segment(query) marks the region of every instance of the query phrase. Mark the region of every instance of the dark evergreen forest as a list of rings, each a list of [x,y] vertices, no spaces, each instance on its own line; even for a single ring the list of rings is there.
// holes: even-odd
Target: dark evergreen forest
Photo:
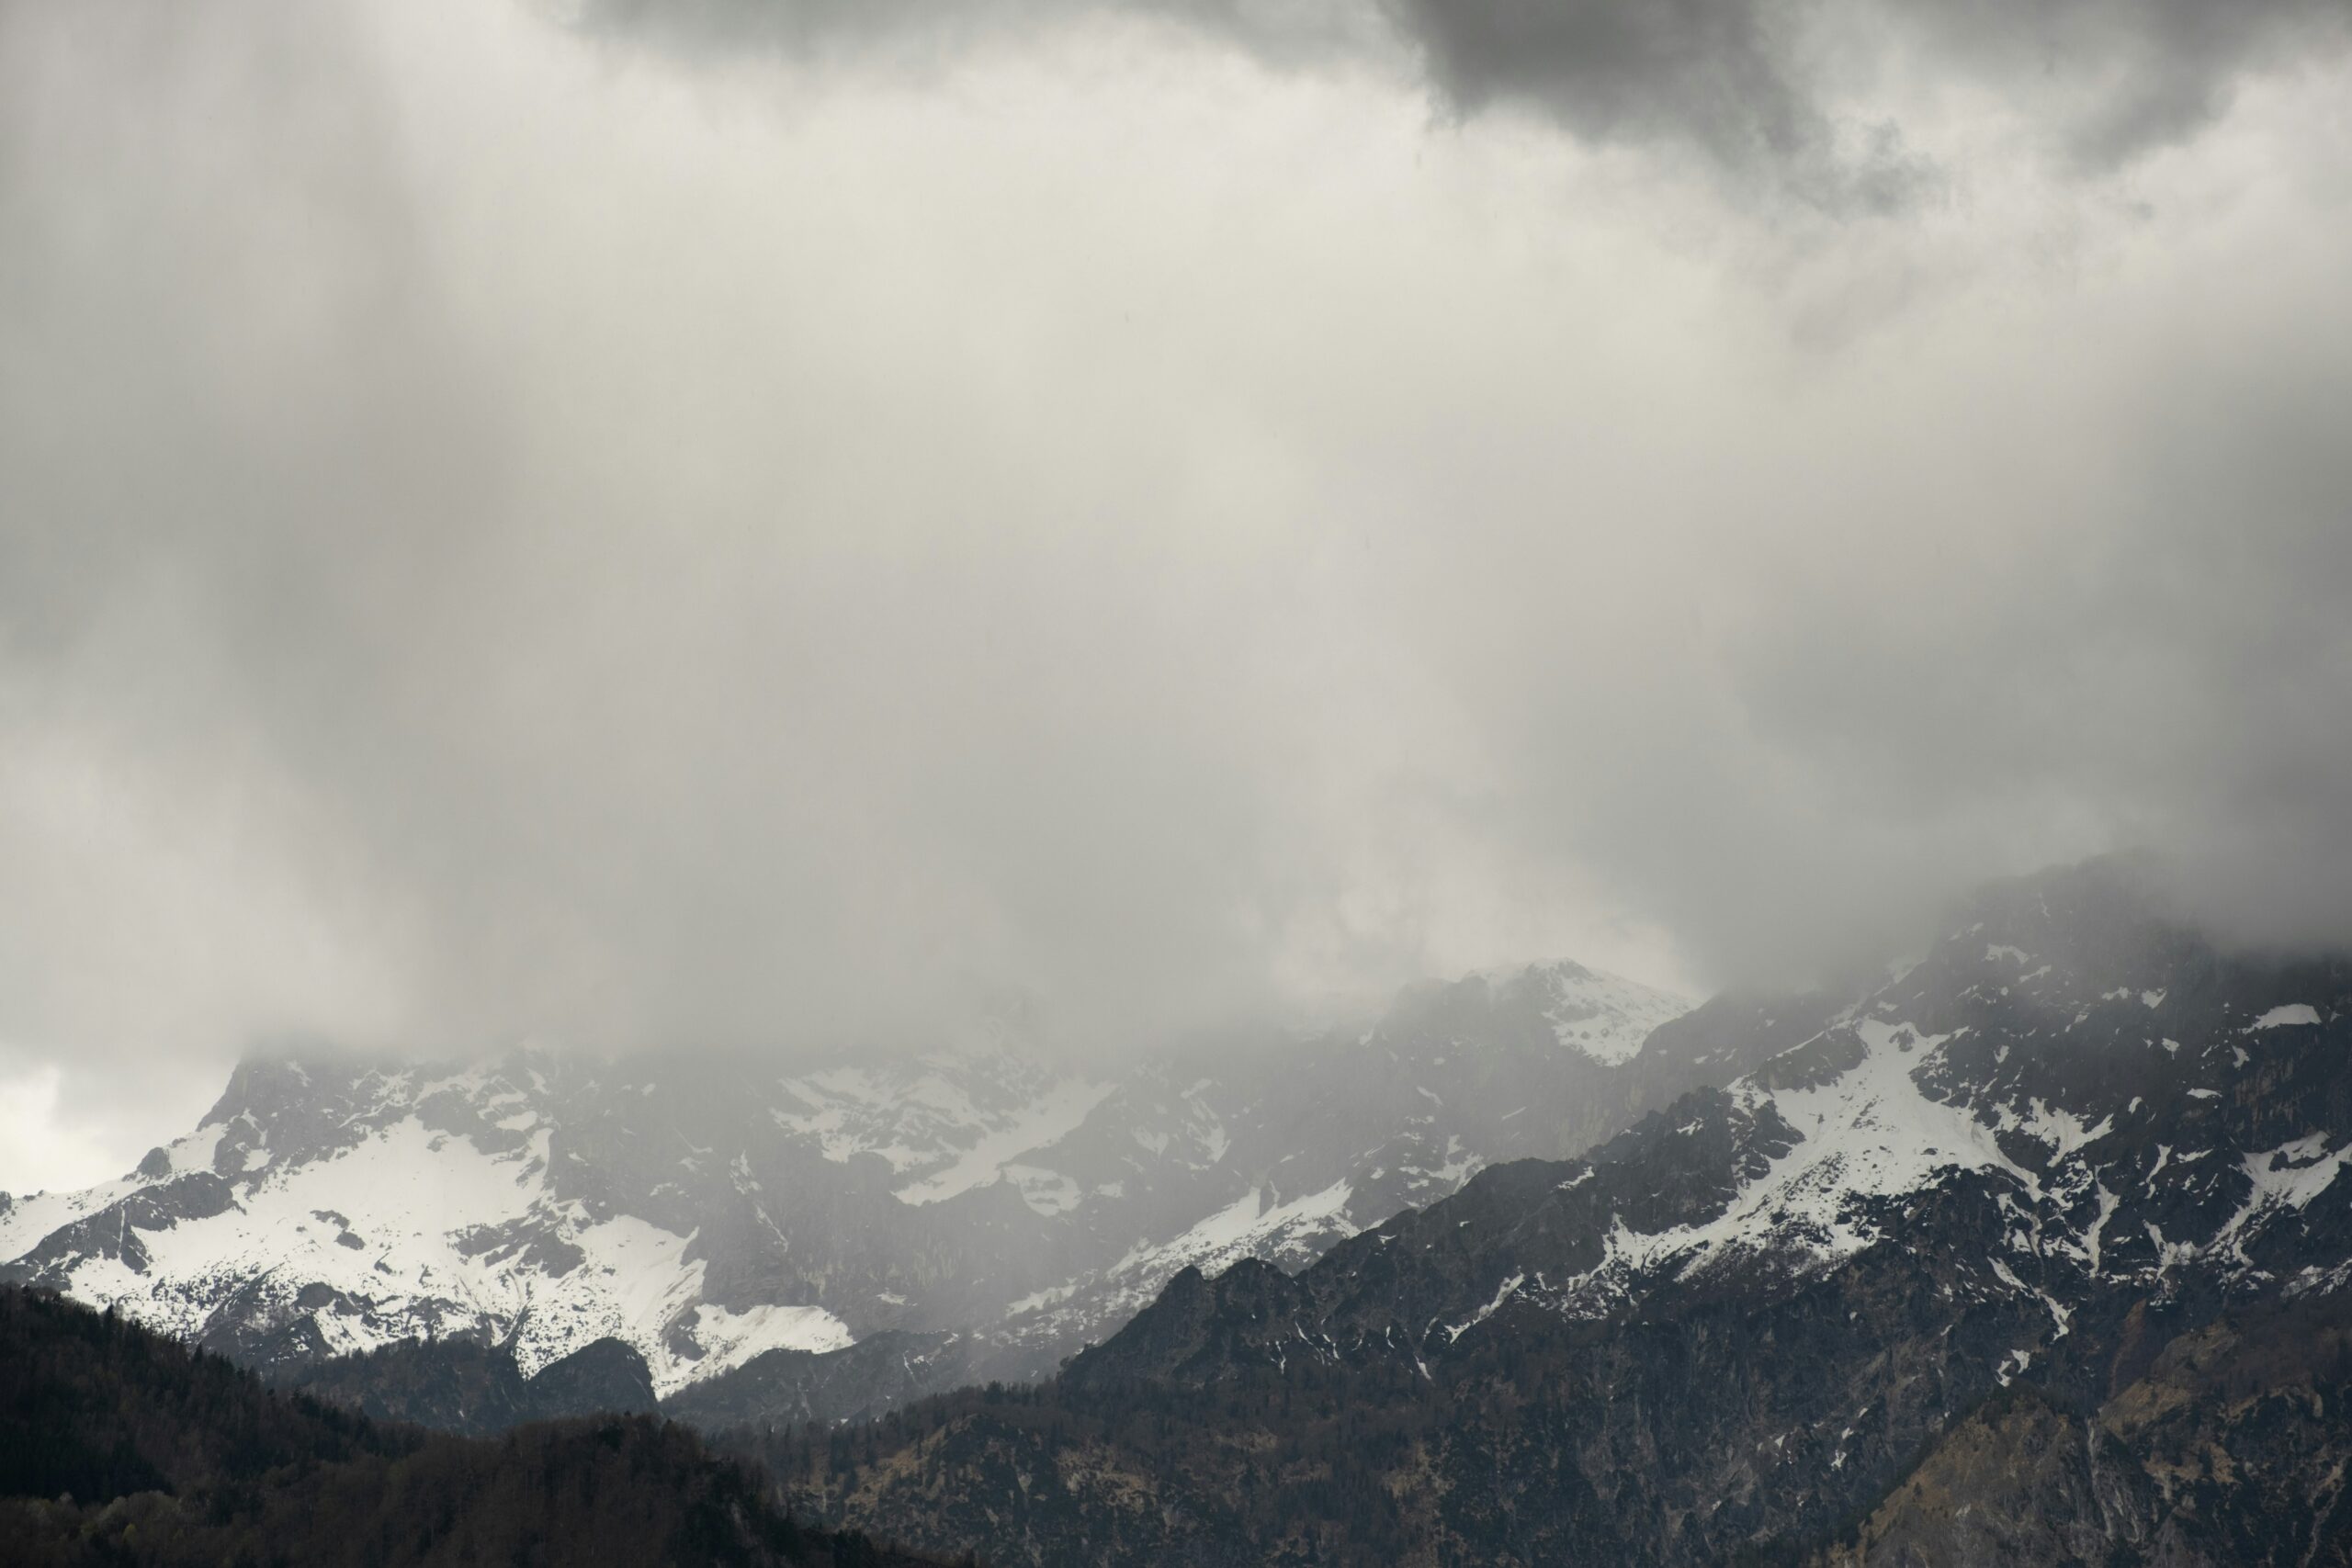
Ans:
[[[927,1560],[878,1546],[861,1534],[807,1529],[767,1504],[753,1472],[710,1453],[689,1431],[649,1416],[602,1417],[525,1426],[496,1438],[466,1438],[376,1421],[299,1393],[276,1391],[226,1360],[43,1292],[0,1288],[0,1563],[44,1568],[105,1564],[163,1568],[391,1568],[425,1563],[503,1568],[639,1568],[650,1563],[716,1568],[917,1568]]]

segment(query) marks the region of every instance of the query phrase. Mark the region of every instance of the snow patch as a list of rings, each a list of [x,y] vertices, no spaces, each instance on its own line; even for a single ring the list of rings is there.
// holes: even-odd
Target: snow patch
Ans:
[[[1572,964],[1561,964],[1532,974],[1540,987],[1541,1012],[1562,1048],[1577,1051],[1604,1066],[1619,1066],[1635,1056],[1655,1029],[1690,1011],[1694,1003],[1689,998]]]
[[[742,1312],[701,1303],[688,1314],[688,1331],[704,1353],[699,1359],[669,1359],[654,1378],[657,1394],[666,1397],[687,1384],[735,1368],[771,1349],[789,1349],[822,1352],[844,1348],[854,1341],[845,1325],[831,1313],[818,1306],[760,1304]]]
[[[1111,1084],[1073,1081],[1064,1084],[985,1133],[946,1168],[896,1190],[896,1196],[909,1204],[921,1205],[938,1201],[1003,1177],[1021,1156],[1055,1143],[1077,1129],[1114,1088]]]
[[[1213,1274],[1248,1257],[1261,1255],[1284,1241],[1304,1246],[1322,1238],[1354,1234],[1344,1215],[1352,1187],[1344,1179],[1285,1204],[1270,1204],[1267,1190],[1261,1184],[1165,1244],[1136,1247],[1108,1271],[1114,1277],[1140,1273],[1163,1280],[1189,1265]]]
[[[1522,1270],[1512,1274],[1501,1282],[1494,1297],[1462,1324],[1449,1326],[1446,1330],[1449,1343],[1459,1338],[1464,1333],[1492,1316],[1509,1298],[1517,1292],[1525,1282],[1526,1277]]]
[[[1919,1088],[1914,1073],[1930,1065],[1951,1035],[1921,1035],[1912,1025],[1881,1019],[1860,1019],[1850,1025],[1864,1048],[1861,1060],[1838,1077],[1808,1089],[1768,1092],[1747,1078],[1733,1089],[1741,1109],[1753,1116],[1770,1107],[1801,1135],[1798,1143],[1737,1192],[1721,1216],[1654,1234],[1635,1232],[1615,1218],[1600,1265],[1556,1292],[1566,1305],[1590,1293],[1599,1304],[1634,1276],[1679,1266],[1679,1278],[1693,1278],[1744,1255],[1766,1252],[1805,1257],[1821,1265],[1849,1256],[1881,1238],[1863,1201],[1917,1192],[1953,1168],[1999,1171],[2038,1196],[2039,1180],[2001,1153],[1996,1133],[1962,1107],[1933,1100]],[[2046,1123],[2063,1135],[2089,1135],[2075,1122],[2052,1116]]]

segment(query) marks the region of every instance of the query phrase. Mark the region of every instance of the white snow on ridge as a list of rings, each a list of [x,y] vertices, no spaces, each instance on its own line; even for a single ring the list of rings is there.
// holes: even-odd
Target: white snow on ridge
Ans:
[[[1850,1198],[1899,1196],[1919,1190],[1947,1168],[2002,1170],[2033,1190],[2035,1179],[2001,1152],[1995,1133],[1964,1108],[1931,1100],[1916,1083],[1914,1074],[1949,1036],[1921,1035],[1908,1025],[1865,1018],[1851,1025],[1866,1047],[1862,1061],[1838,1078],[1811,1089],[1782,1090],[1768,1097],[1778,1111],[1802,1136],[1802,1141],[1743,1193],[1731,1216],[1753,1217],[1781,1207],[1829,1236],[1833,1253],[1856,1251],[1875,1237],[1849,1229],[1840,1211]],[[1765,1097],[1745,1084],[1741,1091],[1752,1105]]]
[[[1561,964],[1532,973],[1543,988],[1544,1016],[1563,1047],[1577,1051],[1606,1066],[1617,1066],[1634,1057],[1655,1029],[1688,1012],[1696,1005],[1690,998],[1574,964]]]
[[[201,1332],[213,1307],[205,1282],[285,1276],[379,1300],[395,1314],[417,1300],[458,1294],[468,1304],[494,1312],[524,1305],[481,1262],[461,1256],[456,1237],[475,1225],[494,1225],[523,1217],[540,1189],[522,1186],[526,1158],[486,1156],[465,1138],[430,1133],[412,1116],[333,1156],[290,1171],[264,1173],[237,1189],[237,1204],[220,1214],[135,1234],[152,1262],[143,1275],[113,1258],[87,1258],[70,1270],[72,1294],[94,1304],[112,1304],[156,1327],[188,1337]],[[331,1313],[319,1320],[335,1350],[368,1348],[380,1339]],[[334,1343],[339,1331],[353,1337],[350,1345]],[[339,1213],[342,1224],[320,1215]]]
[[[979,1052],[944,1052],[905,1062],[833,1066],[780,1081],[784,1092],[806,1110],[771,1109],[769,1118],[780,1128],[810,1138],[827,1159],[843,1163],[864,1153],[880,1156],[903,1180],[896,1194],[910,1204],[928,1204],[1000,1179],[1012,1179],[1039,1212],[1056,1213],[1079,1202],[1077,1186],[1023,1158],[1075,1131],[1116,1086],[1061,1077],[1042,1063],[1005,1050]]]
[[[1732,1090],[1750,1114],[1770,1106],[1801,1135],[1798,1143],[1739,1191],[1724,1213],[1708,1222],[1645,1235],[1616,1222],[1599,1267],[1552,1292],[1572,1309],[1588,1291],[1610,1296],[1631,1277],[1677,1266],[1685,1279],[1753,1251],[1791,1252],[1823,1265],[1854,1254],[1880,1238],[1852,1210],[1857,1199],[1902,1197],[1928,1186],[1946,1169],[1993,1169],[2006,1172],[2030,1191],[2039,1191],[2036,1179],[2000,1152],[1995,1132],[1962,1107],[1931,1100],[1912,1077],[1949,1036],[1919,1035],[1910,1025],[1865,1017],[1851,1025],[1865,1048],[1861,1061],[1832,1080],[1809,1089],[1766,1090],[1746,1078]]]
[[[1061,1085],[985,1132],[944,1169],[895,1190],[900,1200],[915,1206],[936,1201],[1007,1177],[1011,1168],[1026,1165],[1022,1157],[1056,1142],[1077,1129],[1091,1111],[1114,1091],[1114,1084],[1073,1080]],[[1076,1206],[1075,1185],[1071,1184],[1069,1206]]]
[[[2241,1262],[2250,1262],[2243,1247],[2247,1231],[2267,1213],[2282,1207],[2301,1211],[2332,1186],[2347,1161],[2352,1161],[2352,1145],[2330,1151],[2325,1134],[2313,1133],[2272,1149],[2245,1156],[2241,1165],[2252,1189],[2239,1210],[2199,1251],[2232,1254]]]
[[[552,1285],[553,1301],[538,1301],[539,1278],[526,1275],[519,1280],[527,1307],[514,1346],[518,1364],[526,1375],[602,1337],[620,1337],[646,1358],[657,1393],[665,1397],[692,1382],[733,1368],[771,1348],[831,1350],[853,1342],[845,1325],[831,1313],[818,1306],[760,1304],[741,1313],[700,1300],[707,1265],[683,1258],[694,1236],[682,1236],[633,1216],[623,1215],[574,1233],[571,1239],[587,1254],[587,1263]],[[670,1344],[670,1327],[682,1321],[703,1353],[698,1357],[679,1354]]]
[[[204,1127],[167,1146],[166,1150],[175,1176],[186,1176],[211,1170],[217,1148],[226,1130],[224,1125],[217,1123]]]
[[[1137,1244],[1115,1263],[1099,1273],[1037,1291],[1007,1305],[1006,1320],[1027,1318],[1029,1329],[1068,1322],[1072,1302],[1089,1303],[1095,1321],[1121,1321],[1148,1303],[1174,1275],[1189,1265],[1213,1276],[1251,1257],[1303,1262],[1357,1231],[1346,1213],[1353,1188],[1345,1179],[1286,1202],[1276,1203],[1263,1184],[1254,1186],[1238,1199],[1165,1242]]]
[[[0,1213],[0,1262],[15,1258],[38,1245],[51,1233],[156,1183],[133,1172],[76,1191],[52,1190],[17,1195],[11,1206]],[[163,1147],[174,1178],[211,1171],[214,1154],[226,1129],[221,1123],[207,1124]]]
[[[1502,1281],[1491,1301],[1482,1306],[1462,1324],[1447,1326],[1448,1341],[1459,1339],[1462,1335],[1489,1318],[1514,1294],[1525,1284],[1526,1276],[1523,1270],[1514,1272]]]
[[[221,1213],[132,1233],[150,1260],[143,1273],[111,1257],[86,1257],[66,1269],[70,1293],[181,1337],[199,1337],[223,1299],[249,1282],[284,1280],[288,1311],[295,1288],[317,1282],[368,1307],[365,1314],[326,1308],[312,1318],[336,1355],[466,1327],[513,1339],[517,1361],[526,1375],[603,1336],[619,1337],[641,1352],[663,1393],[773,1348],[832,1348],[850,1341],[844,1325],[820,1307],[759,1307],[740,1315],[698,1302],[706,1265],[684,1258],[692,1239],[626,1214],[592,1225],[575,1205],[555,1205],[545,1185],[548,1132],[538,1132],[521,1154],[489,1155],[462,1135],[432,1131],[410,1115],[325,1159],[259,1172],[235,1188],[235,1203]],[[520,1223],[548,1228],[581,1250],[585,1261],[559,1277],[501,1249],[466,1245],[474,1230]],[[684,1315],[704,1351],[698,1360],[671,1348],[671,1327]],[[81,1195],[85,1213],[137,1188],[128,1181]]]
[[[2096,1276],[2101,1271],[2106,1229],[2121,1203],[2085,1164],[2088,1149],[2115,1132],[2115,1115],[2086,1116],[2037,1097],[2018,1104],[1943,1102],[1919,1087],[1954,1036],[1920,1034],[1912,1024],[1859,1015],[1849,1024],[1862,1046],[1860,1061],[1834,1078],[1807,1088],[1770,1091],[1751,1077],[1732,1087],[1735,1102],[1752,1116],[1773,1111],[1800,1135],[1797,1144],[1739,1190],[1723,1213],[1709,1221],[1645,1235],[1615,1217],[1599,1265],[1575,1279],[1522,1287],[1572,1316],[1604,1313],[1662,1274],[1687,1280],[1745,1257],[1806,1270],[1836,1263],[1883,1239],[1885,1202],[1928,1190],[1957,1170],[1997,1172],[2015,1183],[2016,1199],[1999,1200],[2026,1228],[2011,1228],[2007,1247],[2075,1256]],[[2248,1268],[2247,1241],[2276,1213],[2302,1210],[2333,1188],[2352,1155],[2317,1134],[2242,1158],[2249,1190],[2238,1213],[2207,1241],[2167,1240],[2152,1224],[2147,1227],[2160,1271],[2206,1258],[2230,1258]],[[2034,1215],[2047,1199],[2073,1202],[2095,1200],[2096,1216],[2079,1236],[2065,1223],[2049,1238]],[[2041,1176],[2011,1160],[1997,1139],[2021,1134],[2051,1150],[2052,1170]],[[2071,1312],[2046,1292],[2029,1287],[1997,1257],[1991,1272],[2009,1288],[2040,1296],[2052,1309],[2055,1337],[2069,1332]],[[2270,1010],[2248,1030],[2318,1023],[2318,1009],[2299,1004]],[[2187,1091],[2199,1100],[2218,1098],[2218,1090],[2199,1087]],[[2148,1186],[2173,1152],[2161,1147]],[[2139,998],[2152,1006],[2164,998],[2152,991]]]
[[[2242,1166],[2255,1189],[2248,1209],[2267,1203],[2302,1209],[2331,1187],[2347,1161],[2352,1159],[2352,1145],[2330,1151],[2324,1134],[2314,1133],[2269,1151],[2245,1156]]]
[[[0,1260],[13,1259],[35,1246],[53,1231],[102,1210],[148,1184],[135,1178],[125,1177],[78,1191],[45,1191],[17,1197],[6,1213],[0,1213]]]
[[[1994,1107],[1995,1126],[2000,1131],[2022,1133],[2052,1147],[2053,1159],[2063,1160],[2085,1145],[2105,1136],[2113,1131],[2113,1116],[2103,1116],[2098,1123],[2086,1125],[2077,1114],[2060,1109],[2047,1106],[2038,1098],[2031,1100],[2023,1115],[2005,1106]]]
[[[825,1309],[812,1305],[758,1304],[741,1313],[703,1303],[694,1309],[693,1335],[706,1352],[701,1359],[690,1362],[675,1360],[655,1371],[656,1393],[664,1398],[687,1384],[732,1369],[769,1350],[781,1348],[824,1352],[848,1347],[854,1339],[842,1321]]]
[[[1213,1274],[1249,1256],[1261,1255],[1272,1244],[1293,1239],[1307,1246],[1321,1238],[1336,1239],[1354,1233],[1344,1215],[1352,1189],[1345,1179],[1286,1203],[1269,1206],[1267,1190],[1261,1185],[1166,1243],[1135,1247],[1108,1271],[1114,1277],[1141,1272],[1165,1279],[1189,1265]]]

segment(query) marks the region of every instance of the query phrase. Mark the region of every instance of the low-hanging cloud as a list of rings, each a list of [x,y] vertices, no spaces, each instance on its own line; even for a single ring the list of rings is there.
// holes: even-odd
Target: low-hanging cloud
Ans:
[[[1430,971],[1561,952],[1666,978],[1799,976],[1853,935],[1971,878],[2139,842],[2171,851],[2210,915],[2261,941],[2352,941],[2352,647],[2346,426],[2352,369],[2341,63],[2245,79],[2238,107],[2114,191],[2012,161],[2009,130],[1955,114],[1933,128],[1955,199],[1874,225],[1795,224],[1724,198],[1718,182],[1487,122],[1438,137],[1412,85],[1142,28],[994,36],[922,73],[745,51],[684,68],[518,6],[98,3],[0,12],[0,1077],[125,1127],[209,1089],[221,1055],[273,1032],[447,1050],[535,1033],[596,1043],[925,1044],[1012,992],[1073,1050],[1124,1048],[1237,1012],[1317,1012]],[[1459,33],[1439,77],[1462,102],[1551,92],[1538,35],[1508,85]],[[1717,20],[1781,81],[1792,147],[1815,133],[1778,28]],[[1707,95],[1747,88],[1664,38],[1640,44]],[[2240,64],[2288,35],[2224,30]]]

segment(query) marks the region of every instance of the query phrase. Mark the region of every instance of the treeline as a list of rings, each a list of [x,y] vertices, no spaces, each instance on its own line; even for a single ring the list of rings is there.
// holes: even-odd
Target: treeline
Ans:
[[[636,1568],[646,1563],[718,1568],[914,1568],[925,1560],[876,1544],[862,1535],[805,1529],[771,1503],[754,1472],[710,1453],[689,1431],[648,1416],[594,1418],[525,1427],[496,1439],[469,1439],[377,1422],[300,1394],[277,1392],[223,1359],[43,1292],[0,1287],[0,1563],[91,1568],[403,1568],[410,1564],[481,1565],[485,1568]]]
[[[271,1379],[277,1385],[388,1422],[412,1424],[458,1435],[490,1436],[526,1423],[592,1415],[653,1414],[659,1406],[647,1366],[636,1350],[618,1340],[605,1337],[542,1369],[537,1376],[525,1377],[511,1348],[461,1339],[394,1342],[378,1348],[296,1368]]]

